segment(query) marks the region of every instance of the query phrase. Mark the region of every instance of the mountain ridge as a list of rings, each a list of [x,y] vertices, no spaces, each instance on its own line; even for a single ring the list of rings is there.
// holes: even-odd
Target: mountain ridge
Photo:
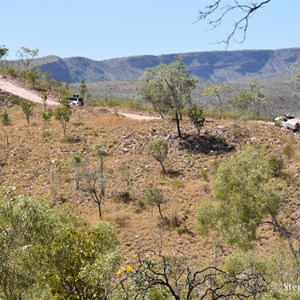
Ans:
[[[278,75],[283,75],[291,72],[293,65],[300,63],[300,48],[284,48],[286,49],[268,50],[235,50],[229,51],[225,50],[184,53],[184,60],[190,72],[201,81],[212,82],[237,82],[249,77],[267,78]],[[180,54],[175,54],[151,55],[139,55],[108,59],[99,61],[83,57],[75,57],[61,58],[57,56],[51,56],[35,60],[34,66],[43,72],[48,72],[52,75],[54,79],[64,82],[76,83],[83,79],[87,82],[110,81],[138,80],[146,68],[154,67],[160,64],[168,64],[178,59]]]

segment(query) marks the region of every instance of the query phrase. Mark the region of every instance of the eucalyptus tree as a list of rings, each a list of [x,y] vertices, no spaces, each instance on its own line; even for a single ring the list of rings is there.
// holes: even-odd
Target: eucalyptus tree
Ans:
[[[142,80],[142,85],[140,92],[146,101],[152,102],[153,107],[161,113],[167,112],[168,110],[172,110],[175,114],[178,135],[181,139],[182,137],[180,126],[180,116],[184,107],[192,102],[192,92],[196,87],[197,79],[190,74],[182,59],[180,59],[168,65],[164,64],[161,64],[153,68],[147,69],[144,73]]]
[[[17,51],[17,55],[21,60],[21,61],[26,69],[27,69],[33,60],[37,57],[39,53],[39,49],[31,49],[27,47],[21,47],[21,49]]]
[[[111,280],[117,270],[120,259],[119,243],[113,226],[106,222],[99,222],[92,227],[71,212],[70,208],[62,206],[58,209],[44,197],[39,198],[23,196],[18,196],[12,199],[6,196],[7,191],[0,189],[0,299],[8,300],[31,299],[104,299],[111,284]]]
[[[225,83],[216,83],[218,84],[213,84],[209,85],[204,88],[204,96],[206,96],[217,100],[217,106],[219,106],[220,116],[220,118],[222,118],[224,114],[225,103],[229,92],[231,89],[230,85]]]
[[[161,219],[163,219],[163,217],[161,209],[161,205],[167,203],[169,200],[164,194],[162,190],[158,188],[153,188],[146,191],[146,195],[147,203],[151,206],[157,206]]]
[[[38,49],[32,49],[25,47],[21,47],[21,49],[17,51],[17,55],[21,60],[21,61],[26,69],[28,68],[31,63],[38,55],[40,50]]]
[[[291,234],[292,230],[280,221],[279,216],[280,209],[286,197],[285,189],[285,185],[279,175],[283,165],[276,159],[274,162],[274,157],[269,155],[263,147],[257,145],[253,145],[248,147],[225,162],[218,169],[213,186],[216,201],[204,201],[199,208],[198,215],[198,220],[200,233],[205,234],[212,230],[216,230],[231,244],[237,245],[244,249],[248,249],[252,247],[252,242],[257,239],[257,229],[263,224],[270,224],[272,229],[276,229],[288,244],[291,253],[297,262],[299,258],[299,252],[294,245],[295,240],[299,243],[298,234]]]

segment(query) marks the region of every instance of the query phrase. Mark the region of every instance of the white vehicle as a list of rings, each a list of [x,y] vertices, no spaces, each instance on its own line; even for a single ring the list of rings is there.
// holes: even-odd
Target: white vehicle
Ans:
[[[275,125],[289,129],[293,130],[294,131],[298,131],[300,128],[300,119],[295,117],[294,115],[286,114],[285,115],[278,117],[277,117],[274,119],[275,123]]]
[[[79,98],[81,97],[78,95],[73,95],[72,97],[68,97],[70,98],[68,99],[70,104],[72,105],[83,106],[84,104],[83,98]]]

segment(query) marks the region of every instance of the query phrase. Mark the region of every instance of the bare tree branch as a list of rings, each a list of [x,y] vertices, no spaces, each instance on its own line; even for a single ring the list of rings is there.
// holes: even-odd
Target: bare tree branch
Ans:
[[[246,38],[246,33],[248,29],[249,23],[250,18],[254,13],[265,5],[273,0],[262,0],[254,2],[255,1],[237,0],[232,1],[231,0],[232,4],[228,4],[223,0],[213,0],[211,5],[206,6],[203,10],[200,10],[198,14],[198,21],[206,20],[208,24],[214,28],[220,26],[222,22],[226,17],[233,18],[235,13],[241,16],[236,19],[233,24],[233,28],[225,40],[224,40],[219,43],[224,43],[227,47],[233,39],[234,40],[239,43],[243,43]],[[242,32],[242,37],[240,40],[236,40],[235,38],[239,32]]]
[[[125,295],[125,299],[148,299],[149,293],[152,288],[159,287],[163,287],[170,295],[173,300],[211,299],[254,299],[258,296],[268,291],[268,284],[262,274],[255,274],[246,272],[235,274],[231,274],[213,266],[207,267],[197,271],[193,271],[185,257],[175,257],[165,256],[151,249],[143,250],[138,253],[138,263],[133,273],[126,274],[119,283]],[[134,285],[134,296],[131,297],[127,289]],[[129,281],[127,287],[125,281]]]

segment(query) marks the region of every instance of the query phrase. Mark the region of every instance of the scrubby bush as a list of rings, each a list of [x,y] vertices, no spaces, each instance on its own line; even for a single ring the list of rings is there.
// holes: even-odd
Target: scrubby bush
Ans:
[[[147,191],[146,194],[147,203],[152,206],[157,206],[161,219],[163,219],[163,216],[161,210],[161,205],[166,203],[170,200],[164,195],[162,190],[158,188],[154,188]]]
[[[157,160],[161,166],[163,174],[167,173],[165,168],[164,163],[167,158],[169,148],[168,146],[168,142],[165,140],[162,139],[155,141],[148,144],[147,149],[147,153]]]
[[[205,119],[203,116],[203,109],[195,104],[194,104],[190,106],[187,112],[187,114],[190,120],[195,127],[199,136],[200,132],[201,129],[204,125]]]
[[[1,123],[5,126],[7,126],[11,124],[9,116],[7,112],[8,111],[4,111],[1,115]]]
[[[35,104],[33,102],[27,101],[22,101],[21,103],[21,107],[26,119],[28,125],[29,123],[30,125],[30,117],[32,116],[34,107],[35,107]]]

